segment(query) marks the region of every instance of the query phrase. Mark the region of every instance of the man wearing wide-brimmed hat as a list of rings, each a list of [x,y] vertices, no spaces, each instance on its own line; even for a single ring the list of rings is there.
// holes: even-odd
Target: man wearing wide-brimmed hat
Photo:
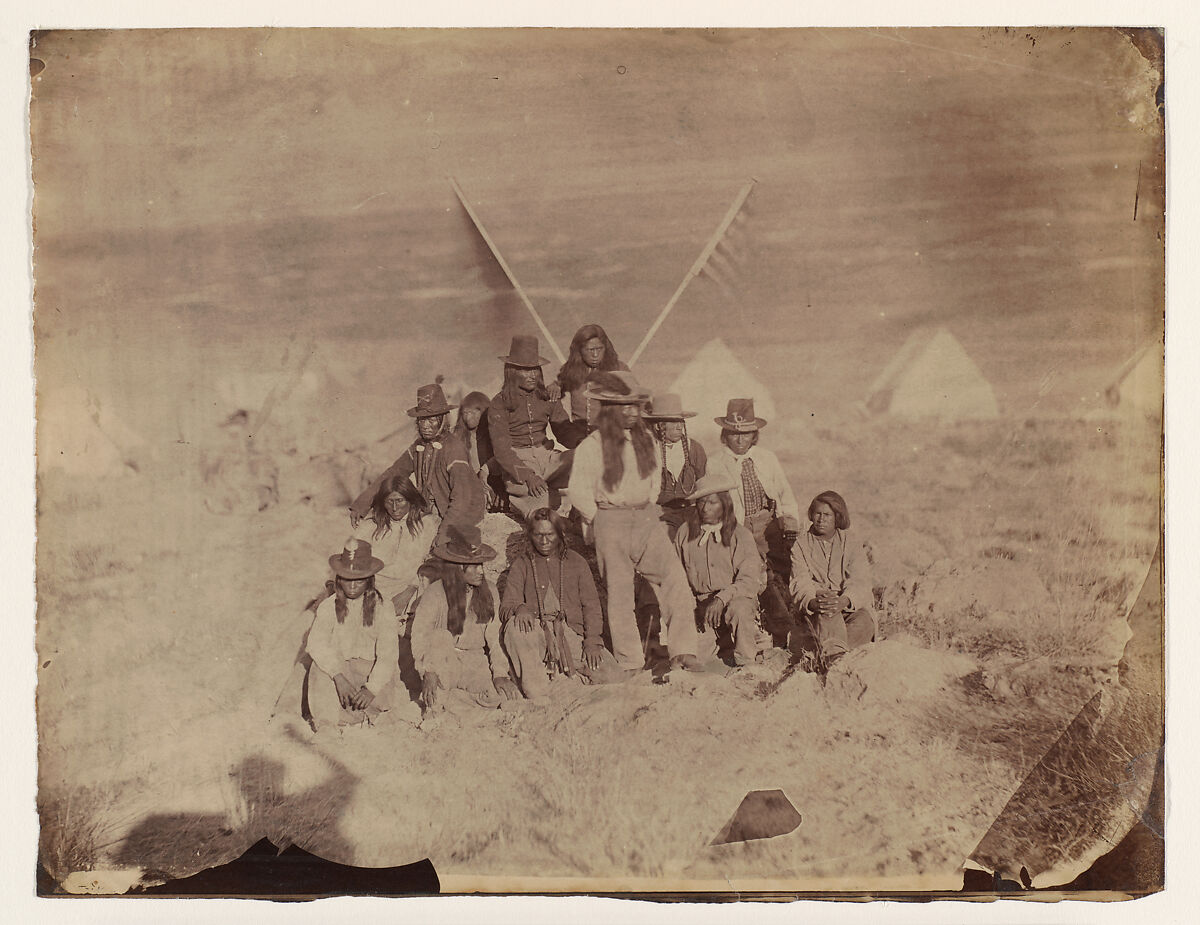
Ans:
[[[382,483],[393,477],[410,478],[442,521],[434,542],[444,540],[449,525],[465,526],[478,525],[483,519],[485,508],[485,492],[469,462],[466,450],[459,438],[447,427],[448,413],[457,406],[448,403],[440,385],[435,383],[418,388],[416,405],[406,412],[416,420],[418,437],[401,456],[355,499],[350,508],[351,522],[356,526],[359,520],[370,511],[372,502]]]
[[[457,689],[465,691],[481,706],[495,708],[504,699],[520,699],[521,693],[510,676],[507,659],[501,647],[500,622],[496,614],[497,591],[484,575],[483,563],[496,558],[496,550],[482,542],[478,527],[450,527],[446,540],[433,546],[433,554],[440,563],[440,578],[432,582],[422,597],[414,615],[410,635],[414,664],[422,679],[421,699],[427,711],[441,705],[441,692]]]
[[[618,665],[625,670],[639,670],[646,664],[647,644],[640,636],[634,609],[634,576],[639,573],[654,589],[663,621],[659,639],[664,640],[674,666],[696,671],[703,668],[696,656],[697,637],[692,598],[682,566],[670,542],[656,503],[661,480],[660,464],[655,441],[642,419],[642,406],[649,397],[628,372],[596,372],[589,383],[589,398],[598,403],[597,428],[576,449],[569,491],[572,502],[585,524],[585,537],[593,534],[598,561],[606,583],[609,631]]]
[[[659,441],[662,475],[658,503],[662,510],[662,517],[672,539],[693,505],[687,497],[707,470],[707,456],[701,444],[688,436],[685,420],[695,416],[695,412],[683,410],[680,395],[673,393],[659,393],[652,398],[650,410],[644,413],[644,419],[650,422]]]
[[[512,338],[509,354],[499,357],[504,363],[504,387],[491,401],[488,411],[488,427],[496,462],[501,469],[510,504],[525,516],[540,507],[558,508],[560,501],[559,493],[567,484],[571,461],[570,454],[557,449],[547,433],[549,427],[557,434],[570,423],[562,403],[551,398],[544,384],[541,367],[550,361],[539,355],[539,342],[535,336],[517,335]]]
[[[765,585],[764,568],[752,534],[736,520],[731,493],[736,487],[731,478],[709,474],[700,480],[688,497],[693,506],[687,521],[676,534],[675,543],[696,602],[695,616],[702,629],[698,654],[702,660],[711,661],[732,642],[731,662],[738,666],[752,664],[760,648],[758,617],[758,598]]]
[[[319,604],[306,641],[306,653],[311,659],[306,680],[309,711],[314,729],[369,723],[393,705],[398,678],[398,625],[393,609],[385,605],[374,585],[374,577],[385,564],[373,555],[370,543],[351,537],[340,554],[330,557],[329,562],[335,576],[334,593]]]
[[[713,419],[722,429],[722,450],[710,462],[710,470],[732,479],[736,486],[732,496],[738,521],[754,533],[761,556],[767,558],[768,546],[765,536],[768,526],[773,519],[778,519],[781,530],[795,535],[799,529],[798,505],[787,478],[775,454],[771,451],[758,445],[760,431],[768,422],[755,416],[753,398],[729,400],[725,417]]]
[[[721,441],[724,447],[709,462],[710,472],[732,479],[737,488],[731,493],[737,519],[754,535],[758,550],[768,568],[768,586],[762,600],[769,627],[774,634],[785,634],[790,622],[786,600],[786,590],[791,571],[791,546],[799,530],[798,506],[790,484],[775,453],[759,445],[760,430],[767,425],[767,421],[755,415],[753,398],[735,398],[728,401],[726,416],[714,420],[722,428]]]

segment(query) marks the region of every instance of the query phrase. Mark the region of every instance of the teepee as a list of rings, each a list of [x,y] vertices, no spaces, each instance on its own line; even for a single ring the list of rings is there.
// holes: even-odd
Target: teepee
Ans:
[[[957,339],[945,327],[932,331],[917,331],[909,338],[873,383],[864,401],[867,412],[906,418],[937,418],[945,420],[996,418],[999,413],[996,397],[991,386]]]
[[[1104,393],[1105,405],[1115,413],[1126,415],[1161,415],[1164,389],[1164,373],[1162,347],[1155,344],[1147,344],[1134,353],[1116,372]]]
[[[37,406],[37,437],[38,465],[40,469],[58,468],[70,475],[98,477],[128,475],[138,470],[133,455],[145,443],[140,435],[128,427],[112,409],[94,393],[81,386],[73,385],[39,394]]]
[[[777,420],[776,407],[771,395],[761,381],[752,375],[719,337],[706,344],[684,368],[666,391],[679,394],[685,408],[697,412],[697,416],[688,420],[688,433],[710,450],[719,446],[720,430],[713,419],[724,416],[729,398],[753,398],[756,415],[770,422]]]

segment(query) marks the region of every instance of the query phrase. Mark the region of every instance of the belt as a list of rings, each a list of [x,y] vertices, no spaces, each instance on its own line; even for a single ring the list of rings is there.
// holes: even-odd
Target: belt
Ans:
[[[597,501],[597,508],[600,510],[645,510],[650,507],[650,503],[646,502],[635,504],[616,505],[609,502]]]

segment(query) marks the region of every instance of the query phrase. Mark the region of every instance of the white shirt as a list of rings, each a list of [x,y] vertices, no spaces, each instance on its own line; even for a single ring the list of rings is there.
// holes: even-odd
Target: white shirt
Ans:
[[[568,489],[571,502],[585,520],[590,522],[594,519],[599,503],[620,507],[653,504],[657,499],[661,478],[661,466],[656,446],[652,456],[653,468],[644,479],[638,473],[636,455],[631,441],[626,439],[622,448],[624,465],[621,481],[610,492],[603,484],[603,452],[600,431],[594,431],[576,448]]]
[[[666,468],[673,478],[678,479],[685,463],[685,457],[683,447],[683,441],[682,439],[673,443],[665,444]]]

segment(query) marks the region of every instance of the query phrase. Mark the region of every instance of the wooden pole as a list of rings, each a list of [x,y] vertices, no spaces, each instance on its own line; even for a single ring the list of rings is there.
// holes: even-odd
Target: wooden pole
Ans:
[[[639,345],[628,362],[631,369],[693,278],[699,275],[723,236],[736,217],[757,181],[752,177],[741,190],[715,232],[705,246],[700,255],[688,271],[684,278]]]
[[[501,255],[490,236],[468,202],[460,186],[453,177],[447,176],[460,202],[501,268],[539,327],[542,334],[557,357],[560,363],[565,363],[566,359],[554,338],[530,301],[507,263]]]

